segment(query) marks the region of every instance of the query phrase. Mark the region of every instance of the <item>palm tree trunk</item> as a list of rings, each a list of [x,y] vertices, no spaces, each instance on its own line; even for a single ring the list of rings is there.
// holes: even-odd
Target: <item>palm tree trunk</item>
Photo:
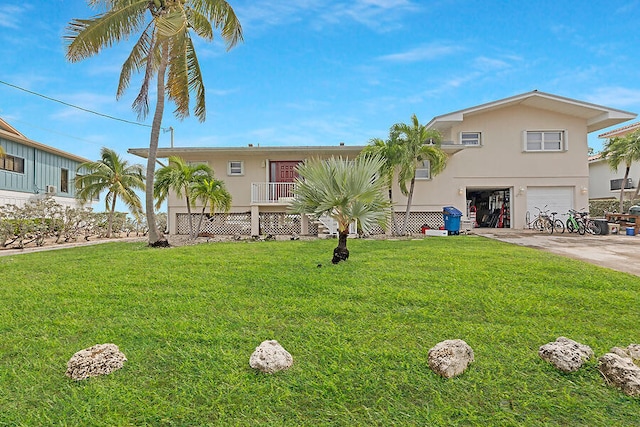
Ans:
[[[202,224],[206,208],[206,202],[201,212],[198,224],[196,230],[195,236],[197,237],[200,233],[201,225]]]
[[[188,217],[189,221],[190,233],[190,235],[192,239],[196,237],[194,234],[194,230],[192,214],[191,207],[190,199],[188,193],[188,187],[187,189],[185,185],[186,200]]]
[[[619,201],[619,211],[621,214],[624,213],[624,192],[626,184],[629,174],[630,170],[630,166],[627,166],[625,170],[625,174],[623,180],[621,184],[620,196]]]
[[[106,236],[108,238],[110,238],[112,233],[113,221],[116,205],[116,199],[115,194],[112,201],[111,211],[110,209],[108,220],[108,224]]]
[[[339,263],[341,261],[346,261],[349,256],[349,252],[347,248],[347,239],[349,231],[348,225],[345,230],[339,229],[339,239],[338,246],[334,249],[332,263],[335,264]]]
[[[169,244],[162,231],[158,230],[156,222],[153,191],[154,183],[155,169],[160,132],[164,109],[165,97],[165,76],[168,60],[168,46],[165,41],[162,47],[162,56],[157,75],[157,101],[152,126],[146,174],[146,199],[145,203],[147,223],[149,228],[148,245],[154,247],[165,247]]]
[[[406,229],[408,224],[413,195],[415,182],[415,172],[414,175],[411,180],[410,185],[409,193],[408,194],[407,203],[404,220],[401,232],[401,236],[406,234]]]
[[[397,235],[398,230],[397,223],[395,215],[395,213],[393,205],[393,197],[392,188],[393,187],[389,186],[388,191],[389,200],[391,204],[390,208],[392,221],[392,234],[393,236]]]

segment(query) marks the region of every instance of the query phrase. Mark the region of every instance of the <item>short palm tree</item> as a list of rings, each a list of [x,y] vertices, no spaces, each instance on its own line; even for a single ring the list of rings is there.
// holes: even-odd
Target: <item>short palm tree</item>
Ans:
[[[605,147],[601,154],[607,161],[610,167],[613,171],[617,171],[620,164],[625,164],[625,171],[620,191],[619,202],[619,211],[623,214],[624,206],[624,192],[627,180],[629,176],[630,170],[633,163],[640,160],[640,130],[621,137],[615,137],[610,139],[605,143]],[[637,187],[633,197],[634,199],[638,197],[638,193],[640,186]]]
[[[332,262],[335,264],[348,258],[347,240],[350,224],[357,220],[359,227],[366,233],[376,224],[386,228],[390,210],[390,202],[384,193],[387,186],[385,179],[378,174],[384,168],[385,160],[378,156],[357,157],[353,162],[343,158],[315,159],[307,160],[298,166],[298,175],[294,191],[294,199],[289,208],[291,212],[310,215],[317,218],[327,214],[338,223],[339,242],[334,251]]]
[[[192,202],[191,190],[194,184],[199,180],[213,177],[213,170],[207,164],[190,164],[180,157],[176,156],[170,156],[168,165],[160,168],[156,173],[154,188],[154,196],[156,200],[156,204],[155,208],[159,208],[167,198],[170,191],[174,191],[178,197],[185,197],[191,237],[195,237],[194,232],[193,220],[191,212]]]
[[[204,121],[206,116],[205,99],[205,90],[192,36],[195,34],[210,42],[214,37],[214,28],[220,30],[229,50],[242,40],[242,28],[231,6],[225,0],[87,0],[90,6],[103,9],[101,13],[89,19],[74,19],[69,25],[65,39],[68,43],[66,56],[70,61],[75,62],[98,54],[102,49],[140,34],[122,68],[117,93],[117,98],[123,95],[129,85],[131,76],[135,72],[144,71],[140,92],[132,105],[140,118],[146,117],[149,111],[149,90],[152,80],[156,78],[156,103],[151,130],[146,177],[146,213],[149,230],[149,246],[167,246],[166,239],[156,225],[154,208],[153,185],[159,139],[166,95],[176,106],[174,113],[179,120],[189,116],[190,102],[190,92],[195,92],[195,105],[194,112],[200,121]]]
[[[202,201],[203,205],[198,224],[194,235],[198,236],[207,207],[209,207],[209,212],[212,216],[216,211],[228,213],[231,208],[232,199],[231,195],[227,190],[223,181],[210,177],[206,177],[196,181],[191,187],[192,201],[194,204],[198,201]]]
[[[103,191],[107,192],[105,199],[105,209],[108,213],[107,237],[111,236],[117,198],[121,199],[130,210],[134,216],[139,215],[142,211],[141,201],[135,190],[145,190],[143,167],[138,164],[131,165],[125,160],[121,159],[115,151],[103,146],[101,150],[101,159],[94,162],[86,162],[79,165],[76,170],[84,174],[76,174],[76,197],[83,203],[98,198]]]
[[[400,146],[396,140],[389,138],[386,141],[380,138],[373,138],[360,154],[360,156],[378,156],[384,159],[384,165],[379,173],[386,181],[388,188],[388,196],[390,203],[390,208],[392,224],[392,234],[396,235],[398,231],[393,206],[393,181],[397,170],[401,160],[401,153]]]
[[[400,234],[404,235],[406,231],[415,187],[416,169],[428,161],[431,177],[440,173],[446,168],[447,156],[440,147],[442,137],[438,131],[427,129],[425,125],[420,124],[416,115],[414,113],[410,124],[398,123],[392,126],[390,133],[392,138],[400,147],[399,171],[398,180],[402,194],[407,196],[407,202],[405,216]],[[407,189],[407,182],[411,183]]]

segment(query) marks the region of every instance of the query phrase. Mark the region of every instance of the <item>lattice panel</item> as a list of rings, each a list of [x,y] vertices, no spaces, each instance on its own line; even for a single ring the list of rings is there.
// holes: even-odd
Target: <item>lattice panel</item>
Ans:
[[[260,228],[261,234],[282,235],[301,234],[301,216],[296,214],[278,213],[265,212],[259,214]]]
[[[317,236],[318,234],[318,224],[310,220],[308,222],[308,234]]]
[[[409,219],[405,232],[409,234],[414,234],[421,233],[421,229],[424,224],[426,224],[433,229],[438,229],[440,226],[444,226],[443,212],[410,212]],[[405,216],[405,212],[396,212],[395,215],[398,229],[401,229]]]
[[[233,235],[237,234],[244,235],[251,235],[251,213],[233,213],[225,214],[217,213],[212,216],[205,214],[200,230],[201,233],[207,233],[219,235]],[[177,234],[189,234],[189,225],[188,214],[178,214],[177,219],[178,223]],[[201,214],[192,214],[194,228],[196,228]]]

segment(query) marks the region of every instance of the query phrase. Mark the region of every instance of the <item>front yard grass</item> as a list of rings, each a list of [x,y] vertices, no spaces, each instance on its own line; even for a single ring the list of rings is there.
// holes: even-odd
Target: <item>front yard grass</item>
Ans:
[[[336,240],[221,243],[152,250],[143,243],[115,243],[0,258],[3,279],[0,294],[0,425],[164,426],[249,425],[313,426],[470,425],[497,426],[640,425],[640,401],[606,385],[597,370],[597,358],[613,347],[640,342],[640,278],[539,251],[472,236],[405,241],[349,240],[350,260],[333,266],[330,261]],[[99,343],[116,343],[128,359],[124,368],[108,376],[75,382],[65,377],[66,362],[77,351]],[[474,349],[476,360],[462,376],[446,380],[429,371],[426,352],[440,340],[462,338]],[[576,373],[562,374],[537,356],[538,347],[560,336],[565,336],[593,347],[597,357]],[[295,357],[292,369],[267,376],[252,370],[247,363],[254,348],[266,339],[276,339]]]

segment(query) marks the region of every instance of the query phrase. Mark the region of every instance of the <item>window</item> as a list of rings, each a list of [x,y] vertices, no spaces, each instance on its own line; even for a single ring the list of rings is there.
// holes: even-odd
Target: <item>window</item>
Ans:
[[[20,173],[24,173],[24,159],[6,154],[4,157],[0,157],[0,169],[13,172]]]
[[[426,180],[430,179],[430,164],[429,160],[423,160],[421,166],[416,167],[415,178],[418,180]]]
[[[69,192],[69,171],[66,169],[61,169],[60,192],[67,193]]]
[[[479,132],[461,132],[460,136],[460,140],[462,145],[473,146],[480,146],[481,144],[481,133]]]
[[[526,131],[525,150],[528,151],[562,151],[566,145],[564,135],[565,131]]]
[[[242,161],[229,161],[228,164],[228,175],[233,176],[239,176],[244,175],[244,162]]]

